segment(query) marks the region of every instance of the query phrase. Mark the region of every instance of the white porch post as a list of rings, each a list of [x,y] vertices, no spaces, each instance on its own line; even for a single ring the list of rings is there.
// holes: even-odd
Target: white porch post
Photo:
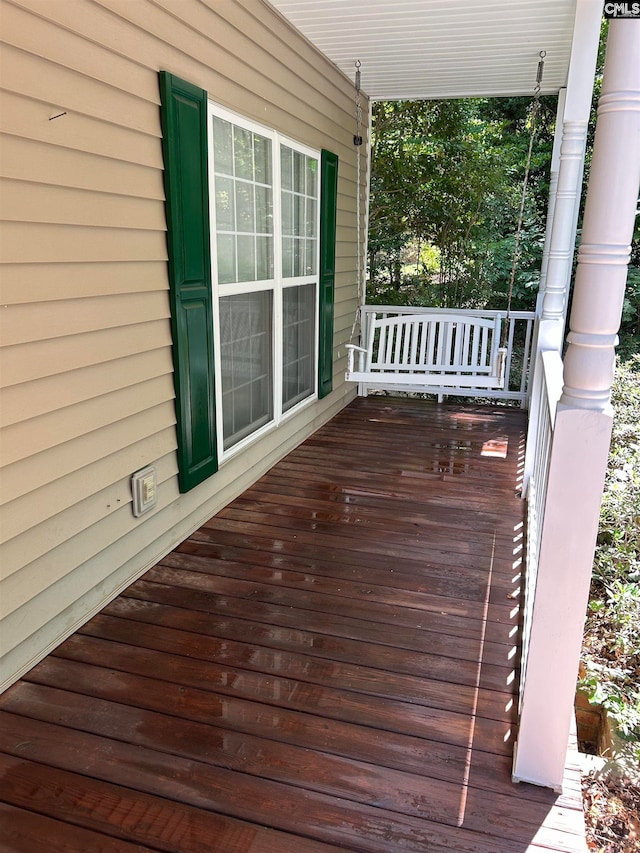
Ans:
[[[538,572],[513,778],[559,789],[562,782],[598,522],[611,430],[610,392],[613,376],[616,333],[619,327],[640,179],[640,20],[613,20],[610,27],[605,70],[578,263],[565,366],[563,392],[556,415]],[[553,293],[549,312],[556,317],[561,305]]]
[[[584,164],[584,159],[603,4],[601,0],[583,0],[577,7],[564,113],[557,190],[553,216],[541,320],[551,322],[545,324],[544,333],[540,335],[543,348],[561,349],[566,300],[574,252],[577,217]]]
[[[561,353],[567,297],[575,246],[576,231],[584,167],[586,141],[600,34],[603,0],[584,0],[577,5],[567,86],[559,95],[552,164],[547,229],[536,310],[537,316],[533,356],[534,362],[529,408],[529,439],[525,460],[523,496],[526,496],[529,480],[533,469],[536,447],[532,437],[536,435],[541,401],[541,350],[554,349]]]

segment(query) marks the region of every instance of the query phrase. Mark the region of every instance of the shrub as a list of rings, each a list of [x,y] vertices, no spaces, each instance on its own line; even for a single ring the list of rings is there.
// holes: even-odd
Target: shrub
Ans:
[[[615,413],[608,469],[601,509],[600,522],[583,650],[581,687],[587,691],[591,701],[604,706],[617,725],[622,735],[637,742],[640,755],[640,355],[636,354],[623,361],[618,359],[612,397]]]

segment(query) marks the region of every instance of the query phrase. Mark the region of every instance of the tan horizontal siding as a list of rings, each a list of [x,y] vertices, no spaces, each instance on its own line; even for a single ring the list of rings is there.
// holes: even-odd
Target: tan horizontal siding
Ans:
[[[5,177],[35,182],[45,186],[62,186],[75,188],[79,190],[94,190],[99,193],[109,193],[131,198],[164,200],[164,191],[161,171],[156,167],[149,166],[144,169],[140,163],[113,159],[113,144],[95,143],[94,150],[109,149],[109,157],[99,153],[89,153],[70,146],[65,147],[58,141],[28,139],[13,131],[9,133],[0,133],[0,173]],[[132,154],[131,147],[123,140],[123,149]],[[3,93],[0,92],[0,117],[2,113]],[[78,143],[78,135],[71,133],[74,143]],[[103,136],[98,127],[96,134],[101,140]]]
[[[0,96],[0,128],[5,136],[12,135],[31,142],[42,142],[53,148],[62,148],[74,152],[81,152],[157,170],[161,168],[161,144],[157,138],[72,111],[65,106],[9,91],[1,91]],[[105,181],[105,176],[90,173],[111,168],[109,164],[97,164],[95,159],[78,161],[78,166],[88,177],[90,187],[92,179]],[[47,161],[41,164],[31,163],[37,172],[42,170],[37,167],[47,166],[45,174],[47,184],[56,176],[50,172]],[[75,186],[75,169],[69,176],[71,180],[70,185]],[[61,181],[67,179],[68,172],[63,169],[60,175]],[[53,150],[46,156],[54,156]],[[5,159],[3,139],[3,160]],[[65,156],[60,152],[59,157]]]
[[[136,436],[130,434],[131,441],[116,452],[105,456],[38,489],[36,502],[31,491],[2,506],[1,527],[3,538],[7,541],[24,533],[28,534],[39,525],[50,521],[52,525],[60,513],[71,507],[76,507],[85,499],[120,481],[130,490],[128,478],[133,472],[146,466],[150,459],[156,460],[176,449],[174,424],[165,428]],[[105,518],[111,508],[105,503],[103,513]]]
[[[36,454],[4,467],[3,472],[0,503],[8,502],[61,478],[136,441],[153,434],[163,427],[175,423],[174,402],[161,400],[152,407],[129,415],[125,414],[122,419],[103,425],[98,429],[80,435],[73,440]]]
[[[73,189],[38,183],[28,180],[0,179],[0,218],[26,222],[61,224],[164,231],[165,225],[164,202],[131,197],[123,199],[122,194],[98,193],[94,190]]]
[[[54,263],[78,261],[149,260],[167,260],[166,233],[122,228],[93,228],[89,226],[11,222],[3,225],[0,246],[0,263],[18,263],[26,255],[31,263]]]
[[[354,285],[353,287],[345,288],[338,292],[335,307],[336,327],[337,329],[341,318],[346,317],[353,317],[360,301],[359,297],[356,294],[356,289]],[[353,280],[355,284],[356,277],[354,272]]]
[[[128,417],[151,409],[174,398],[173,383],[165,377],[158,377],[97,397],[76,403],[70,413],[68,407],[4,428],[0,436],[3,447],[3,461],[5,466],[11,466],[18,461],[33,457],[38,462],[38,454],[55,449],[66,443]],[[45,460],[44,466],[51,471]],[[14,470],[7,467],[7,472]]]
[[[80,403],[162,376],[168,377],[171,385],[173,367],[170,350],[166,348],[139,353],[107,362],[88,366],[72,371],[3,388],[0,412],[0,426],[4,427],[23,422]]]
[[[347,282],[345,277],[351,274],[355,277],[355,272],[358,264],[351,253],[338,254],[338,248],[337,246],[336,257],[336,273],[344,279],[343,284],[346,284]],[[338,288],[341,287],[339,283]]]
[[[234,46],[233,54],[229,58],[229,75],[233,80],[236,69],[244,77],[247,73],[244,50],[249,49],[256,51],[255,62],[258,67],[247,80],[248,85],[258,94],[273,102],[287,104],[291,98],[291,81],[294,74],[298,84],[296,99],[304,105],[304,112],[297,115],[305,121],[311,121],[311,115],[319,110],[332,121],[336,137],[341,138],[345,134],[344,112],[354,112],[353,99],[338,91],[315,73],[312,64],[301,60],[281,38],[275,43],[265,41],[263,29],[256,26],[254,18],[237,4],[228,3],[210,7],[219,15],[219,23],[213,36],[214,44],[227,51],[230,44]],[[197,32],[210,18],[210,11],[201,6],[195,8],[190,24]],[[165,10],[174,14],[178,11],[172,0],[158,0]],[[125,0],[109,0],[122,9],[131,7]]]
[[[344,246],[349,245],[353,254],[353,245],[351,242],[352,237],[355,237],[356,229],[356,213],[352,211],[346,211],[339,208],[337,221],[338,233],[337,250],[344,251]]]
[[[75,70],[99,81],[104,69],[108,67],[108,84],[125,92],[133,92],[139,95],[146,94],[147,99],[153,102],[158,96],[146,70],[132,57],[127,57],[116,51],[102,46],[94,40],[90,41],[72,30],[73,18],[68,18],[66,28],[17,6],[8,6],[3,13],[2,24],[2,38],[4,42],[32,55],[44,57],[49,61]],[[55,6],[73,6],[68,0],[48,0],[47,3],[33,3],[34,10],[39,9],[43,12],[56,14]]]
[[[109,83],[68,68],[53,61],[5,44],[3,48],[3,76],[4,86],[7,90],[45,103],[51,100],[51,94],[55,93],[56,99],[52,106],[58,105],[71,116],[76,113],[111,123],[116,119],[119,126],[160,138],[156,115],[158,98],[156,93],[155,102],[144,99],[130,91],[117,88]]]
[[[54,303],[10,305],[0,309],[0,339],[6,346],[33,341],[46,340],[105,329],[138,324],[170,317],[168,295],[165,291],[147,293],[120,294],[71,300],[59,300]]]
[[[11,644],[0,683],[31,660],[153,560],[226,502],[343,405],[355,391],[343,385],[344,336],[349,334],[354,309],[356,177],[353,86],[262,0],[0,0],[3,75],[0,84],[0,347],[2,388],[1,557],[5,577],[0,589]],[[163,68],[205,89],[212,100],[316,149],[327,148],[339,156],[334,394],[301,410],[223,466],[215,476],[184,496],[178,489],[158,74]],[[131,513],[130,475],[148,463],[159,466],[159,509],[138,520]]]
[[[121,512],[121,524],[131,512],[131,493],[128,470],[125,475],[107,485],[97,493],[83,496],[81,500],[64,509],[55,516],[55,524],[51,524],[46,520],[22,534],[18,533],[12,538],[0,545],[0,578],[4,578],[64,545],[72,549],[74,537],[98,526],[116,513]],[[164,483],[170,483],[169,490],[173,492],[177,470],[176,452],[171,452],[155,461],[158,477],[158,486],[164,493]],[[113,526],[110,521],[110,536],[113,532]]]
[[[164,320],[76,335],[67,338],[26,343],[2,349],[3,367],[0,376],[3,386],[6,386],[80,369],[85,366],[94,365],[117,360],[128,355],[157,350],[162,347],[171,347],[171,334],[169,324]]]
[[[0,582],[0,619],[6,617],[11,611],[5,602],[12,602],[13,608],[19,608],[29,600],[32,588],[44,590],[56,583],[67,574],[69,559],[80,565],[98,556],[113,543],[125,537],[130,530],[131,500],[111,503],[112,512],[89,525],[77,542],[72,538],[49,550],[45,554],[26,564],[18,571],[3,576]],[[173,476],[161,483],[163,488],[158,492],[158,515],[178,498],[176,478]]]
[[[334,327],[336,338],[339,338],[340,333],[346,330],[351,330],[358,305],[361,303],[354,295],[353,298],[342,303],[339,311],[336,311]]]
[[[118,294],[157,291],[164,282],[166,293],[169,286],[166,277],[166,263],[162,261],[153,262],[115,261],[103,262],[90,261],[60,263],[47,265],[27,263],[4,264],[0,281],[0,304],[46,303],[56,301]]]
[[[315,51],[311,50],[305,39],[293,34],[289,24],[263,3],[244,0],[233,3],[220,4],[215,0],[203,0],[203,4],[207,6],[232,26],[236,32],[242,34],[253,43],[261,45],[266,54],[265,61],[278,64],[277,73],[271,65],[267,66],[268,71],[279,75],[278,81],[285,88],[290,87],[290,75],[294,75],[306,85],[307,89],[301,89],[301,97],[321,95],[324,99],[347,113],[352,112],[355,116],[353,87],[342,75],[336,75],[334,67]],[[171,7],[171,0],[161,0],[165,7]],[[265,38],[265,31],[273,38]],[[268,42],[269,48],[264,47]]]
[[[164,44],[180,45],[190,57],[222,73],[227,81],[235,87],[241,79],[244,90],[243,101],[248,100],[247,95],[252,95],[271,105],[275,111],[282,105],[284,110],[295,101],[296,110],[288,113],[312,127],[320,107],[330,130],[335,138],[345,137],[342,111],[331,98],[322,96],[305,78],[296,76],[296,89],[293,95],[291,85],[293,76],[291,71],[273,51],[273,44],[266,45],[263,39],[250,40],[241,28],[231,27],[217,12],[217,7],[207,11],[201,4],[191,4],[187,15],[184,8],[176,7],[175,3],[159,1],[164,11],[151,15],[145,5],[124,0],[106,0],[103,4],[123,19],[135,25],[143,38],[148,38],[148,34]],[[215,26],[211,26],[212,18],[211,11],[215,11]],[[247,62],[248,50],[253,52],[251,62]],[[214,93],[205,85],[213,98]]]

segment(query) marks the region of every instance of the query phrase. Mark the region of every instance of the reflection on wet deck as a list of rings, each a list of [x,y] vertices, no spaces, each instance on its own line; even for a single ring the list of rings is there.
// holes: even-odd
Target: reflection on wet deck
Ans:
[[[585,850],[577,774],[568,770],[563,796],[509,781],[516,727],[519,609],[524,531],[521,489],[525,420],[519,410],[372,397],[356,401],[146,574],[6,693],[1,701],[2,816],[11,850],[153,850],[279,853],[446,851],[509,853]]]

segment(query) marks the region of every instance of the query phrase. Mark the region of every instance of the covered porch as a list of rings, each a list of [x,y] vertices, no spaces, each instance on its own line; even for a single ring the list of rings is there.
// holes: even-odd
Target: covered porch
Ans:
[[[371,81],[368,93],[373,101],[530,94],[535,63],[544,55],[546,68],[534,91],[558,93],[555,136],[550,170],[546,228],[535,314],[524,337],[520,376],[509,375],[486,396],[518,399],[529,408],[527,453],[524,464],[522,493],[527,500],[526,571],[518,735],[512,777],[561,791],[567,739],[574,713],[574,695],[613,418],[610,397],[640,181],[640,22],[627,4],[605,4],[600,0],[570,0],[560,3],[445,4],[407,0],[401,4],[327,1],[332,14],[318,15],[315,0],[274,0],[274,4],[347,74],[362,67]],[[575,277],[573,268],[594,81],[603,13],[609,18],[606,56]],[[362,265],[358,265],[360,344],[375,312],[396,311],[392,306],[367,306]],[[367,179],[356,209],[356,226],[366,246]],[[512,363],[513,320],[507,305],[508,341],[505,358]],[[418,348],[411,342],[404,347],[399,370],[404,370]],[[455,343],[443,371],[460,367]],[[366,393],[371,371],[367,369],[359,391]],[[360,110],[356,106],[356,141],[360,136]],[[451,393],[467,394],[469,379]],[[459,311],[462,326],[475,311]],[[438,353],[433,373],[442,372]]]
[[[520,496],[524,475],[526,418],[521,409],[374,396],[359,398],[166,557],[3,695],[0,714],[3,828],[11,850],[143,850],[287,853],[424,851],[502,853],[585,851],[579,775],[570,750],[561,794],[511,780],[513,747],[517,734],[525,506]]]

